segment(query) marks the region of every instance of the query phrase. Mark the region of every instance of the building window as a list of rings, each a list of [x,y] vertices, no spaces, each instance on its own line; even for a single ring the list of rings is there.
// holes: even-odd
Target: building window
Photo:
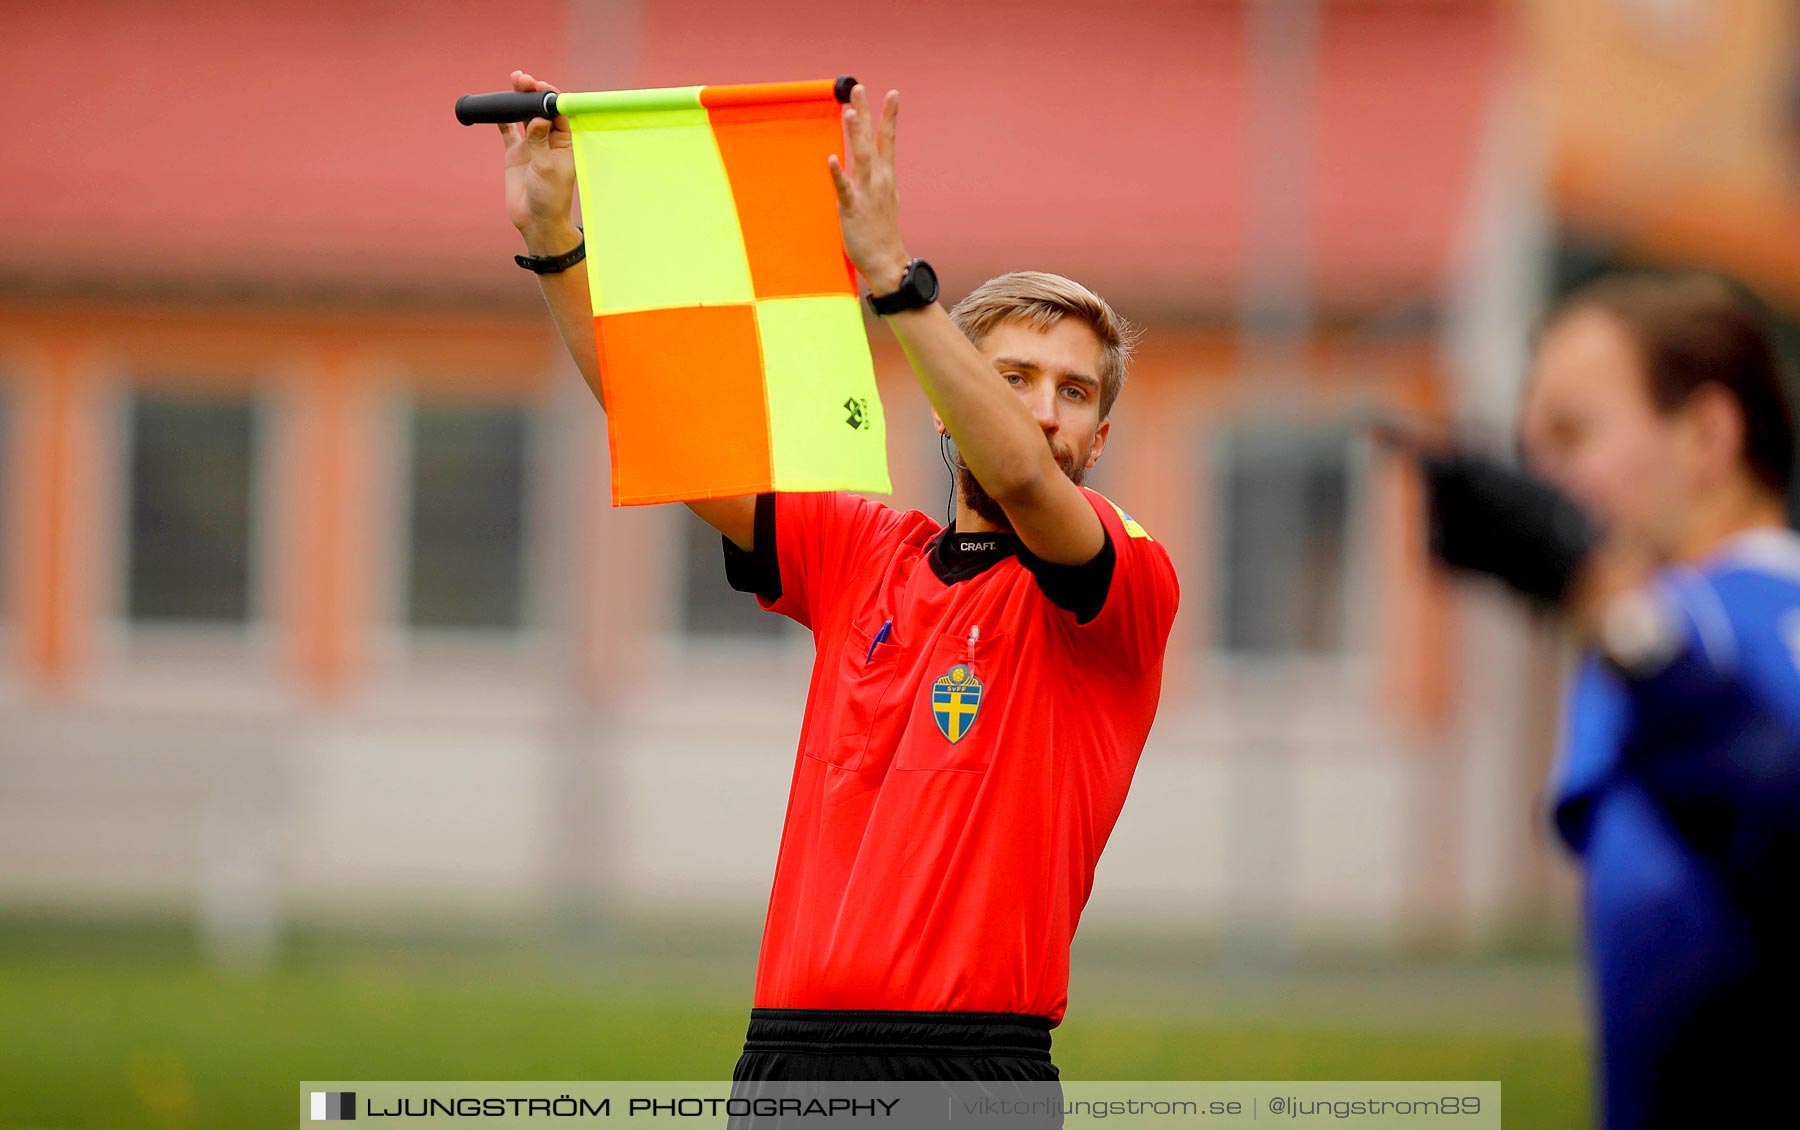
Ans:
[[[138,393],[129,407],[128,557],[124,612],[132,622],[243,623],[251,617],[252,500],[255,488],[256,411],[250,399]]]
[[[1221,554],[1216,615],[1218,648],[1245,657],[1341,652],[1348,644],[1354,446],[1347,431],[1262,427],[1239,429],[1221,437],[1218,483],[1218,511]]]
[[[783,636],[789,618],[760,609],[754,596],[732,589],[725,580],[722,534],[683,507],[676,518],[682,529],[681,553],[684,576],[684,598],[682,602],[682,630],[688,634],[737,637],[747,639],[771,639]]]
[[[517,629],[525,622],[525,540],[528,475],[528,419],[521,409],[481,406],[416,405],[409,416],[408,545],[404,603],[406,623],[414,628]]]

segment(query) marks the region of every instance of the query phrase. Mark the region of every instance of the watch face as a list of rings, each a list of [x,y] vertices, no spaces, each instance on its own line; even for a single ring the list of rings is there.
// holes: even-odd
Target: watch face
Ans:
[[[913,262],[913,273],[916,290],[927,305],[938,299],[939,285],[935,272],[926,261],[919,259]]]

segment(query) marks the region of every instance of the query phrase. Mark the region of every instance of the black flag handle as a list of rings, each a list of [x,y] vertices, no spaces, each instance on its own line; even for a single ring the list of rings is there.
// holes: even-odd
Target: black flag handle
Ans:
[[[496,92],[460,96],[455,103],[455,117],[463,125],[521,122],[540,117],[554,119],[557,112],[556,105],[558,96],[556,92]]]

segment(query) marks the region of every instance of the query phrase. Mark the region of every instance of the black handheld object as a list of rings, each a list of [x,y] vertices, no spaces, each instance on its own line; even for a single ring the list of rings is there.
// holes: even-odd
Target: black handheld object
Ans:
[[[504,123],[528,121],[540,117],[554,119],[556,115],[557,92],[519,92],[513,91],[459,96],[455,104],[456,119],[463,125]]]
[[[1524,596],[1546,605],[1559,605],[1600,537],[1598,525],[1571,499],[1548,484],[1491,456],[1453,448],[1432,452],[1415,452],[1426,482],[1431,552],[1448,567],[1496,577]]]

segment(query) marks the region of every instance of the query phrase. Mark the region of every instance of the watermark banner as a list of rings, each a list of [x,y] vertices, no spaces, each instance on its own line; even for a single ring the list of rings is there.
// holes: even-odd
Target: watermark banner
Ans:
[[[1501,1087],[1499,1081],[1096,1081],[910,1082],[338,1081],[300,1083],[300,1127],[347,1120],[410,1127],[580,1126],[718,1128],[725,1130],[1023,1130],[1143,1127],[1155,1130],[1259,1130],[1381,1127],[1385,1130],[1501,1130]]]

